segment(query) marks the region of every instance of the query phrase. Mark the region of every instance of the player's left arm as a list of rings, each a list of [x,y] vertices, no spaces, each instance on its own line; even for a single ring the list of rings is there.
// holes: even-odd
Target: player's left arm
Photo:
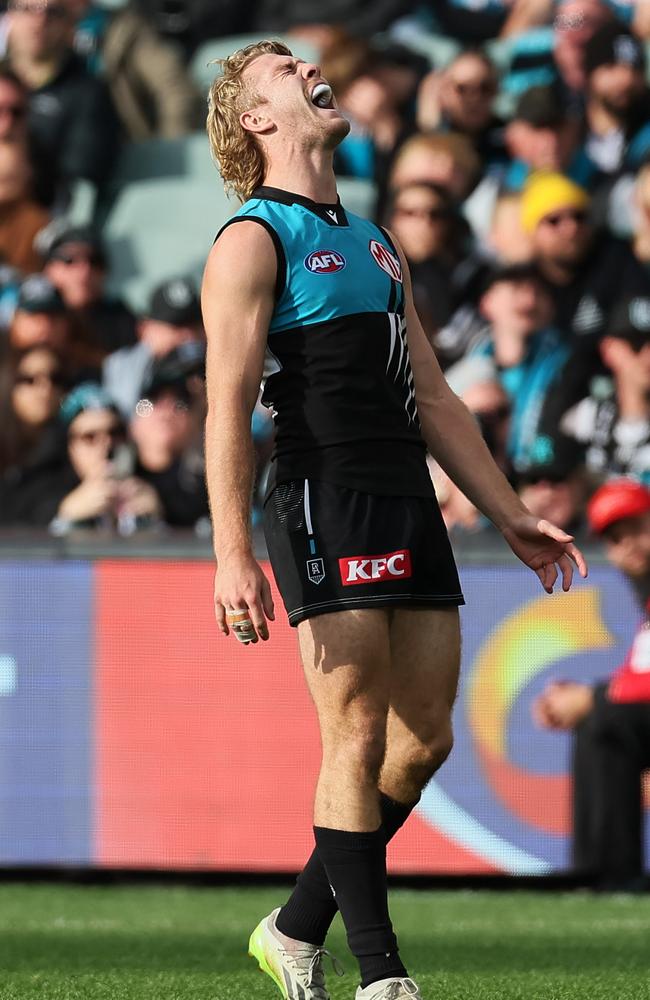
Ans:
[[[418,412],[422,434],[431,454],[471,502],[489,518],[501,532],[514,553],[537,574],[546,591],[550,594],[561,570],[563,590],[568,590],[572,581],[574,562],[583,577],[587,575],[587,566],[582,554],[573,542],[573,537],[548,521],[536,518],[529,512],[498,467],[484,441],[476,421],[459,397],[449,388],[415,310],[407,261],[395,240],[400,257],[403,272],[409,354],[414,377]]]

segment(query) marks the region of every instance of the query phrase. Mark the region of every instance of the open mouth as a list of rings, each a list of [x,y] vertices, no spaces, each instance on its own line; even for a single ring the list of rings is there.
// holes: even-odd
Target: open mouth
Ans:
[[[317,107],[323,109],[333,109],[333,92],[331,87],[326,83],[318,83],[311,92],[310,97],[311,103]]]

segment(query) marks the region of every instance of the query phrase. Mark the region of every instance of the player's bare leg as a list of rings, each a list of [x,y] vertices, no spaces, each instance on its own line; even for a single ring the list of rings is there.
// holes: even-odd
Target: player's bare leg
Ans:
[[[460,657],[460,633],[458,609],[454,607],[435,610],[425,610],[401,608],[393,612],[390,629],[392,670],[386,753],[380,777],[380,790],[391,799],[404,804],[414,803],[432,776],[444,762],[452,749],[451,713],[456,696]]]
[[[405,981],[408,975],[400,959],[388,911],[386,876],[386,838],[383,827],[378,783],[385,752],[391,681],[390,610],[363,609],[316,616],[298,625],[299,639],[306,679],[319,717],[323,754],[316,794],[314,831],[318,852],[346,927],[349,946],[359,963],[363,988],[386,980]]]
[[[390,641],[389,614],[384,610],[363,609],[319,616],[302,623],[298,628],[301,654],[308,686],[317,710],[322,743],[322,762],[315,796],[314,821],[316,826],[364,832],[375,831],[380,824],[378,781],[385,750],[386,729],[390,692]]]
[[[381,815],[388,842],[406,820],[430,777],[443,763],[451,748],[451,711],[456,694],[460,645],[458,612],[455,608],[435,610],[397,609],[390,614],[389,636],[391,656],[390,685],[390,704],[387,722],[387,744],[379,782]],[[320,947],[337,911],[319,855],[316,849],[299,877],[292,895],[281,911],[281,923],[299,939],[305,939]]]

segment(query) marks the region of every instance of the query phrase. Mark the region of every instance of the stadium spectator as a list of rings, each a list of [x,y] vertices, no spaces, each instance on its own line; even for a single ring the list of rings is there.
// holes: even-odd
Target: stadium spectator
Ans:
[[[69,348],[72,337],[71,320],[61,296],[52,283],[44,275],[31,275],[26,278],[21,285],[14,315],[9,331],[9,344],[18,349],[37,346],[45,346],[61,351]]]
[[[0,370],[0,524],[5,527],[11,525],[46,525],[52,515],[50,502],[51,488],[63,456],[63,442],[57,415],[66,382],[65,357],[48,346],[34,346],[10,351]]]
[[[553,7],[552,0],[491,0],[478,4],[473,0],[437,0],[428,3],[427,7],[434,19],[434,29],[451,36],[466,44],[482,42],[499,37],[504,37],[525,32],[548,22],[551,16]]]
[[[54,534],[64,534],[74,529],[117,530],[123,534],[130,534],[137,529],[154,527],[160,523],[161,504],[155,489],[133,474],[133,454],[127,443],[126,429],[113,402],[97,383],[86,382],[77,386],[64,400],[61,407],[61,416],[67,431],[67,464],[61,471],[56,490],[58,507],[50,528]]]
[[[520,191],[530,174],[540,170],[563,171],[579,184],[587,187],[596,171],[582,148],[578,149],[579,130],[576,120],[570,116],[558,90],[551,86],[537,86],[525,91],[519,99],[512,118],[505,130],[506,145],[512,160],[507,169],[503,181],[506,190]]]
[[[138,400],[142,397],[145,385],[151,376],[155,361],[163,358],[180,345],[194,341],[202,342],[204,338],[199,300],[192,282],[182,277],[167,279],[153,291],[148,309],[137,325],[138,343],[115,352],[107,357],[103,366],[103,383],[106,390],[119,408],[125,419],[129,419]]]
[[[450,386],[474,415],[481,429],[483,437],[493,456],[504,472],[510,471],[507,452],[511,407],[506,393],[496,374],[494,366],[488,358],[478,355],[469,360],[465,366],[455,366],[456,370],[447,376]],[[429,457],[428,464],[444,520],[448,529],[466,532],[474,532],[488,527],[489,523],[480,512],[443,470]]]
[[[585,47],[592,35],[604,24],[614,19],[613,7],[605,0],[559,0],[555,4],[550,22],[552,26],[551,32],[543,31],[521,38],[511,37],[509,47],[510,65],[503,81],[504,90],[513,97],[534,86],[554,85],[559,89],[561,102],[578,122],[582,121],[584,114],[584,88],[586,79],[584,60]]]
[[[417,123],[421,131],[439,130],[445,132],[449,131],[467,136],[481,159],[484,169],[489,169],[497,163],[504,163],[506,159],[503,131],[503,122],[493,113],[493,105],[498,89],[498,77],[494,66],[488,56],[480,51],[461,52],[443,71],[432,71],[422,82],[418,95]]]
[[[30,171],[32,175],[31,189],[36,201],[45,206],[52,201],[54,187],[49,164],[39,158],[27,128],[29,91],[6,61],[0,61],[0,143],[8,142],[20,144],[24,149],[29,161]],[[3,31],[0,27],[0,38]]]
[[[27,143],[27,128],[28,94],[27,90],[19,78],[8,65],[0,63],[0,142],[20,142]]]
[[[624,168],[635,170],[650,150],[650,97],[645,79],[646,57],[643,44],[621,25],[615,22],[603,25],[585,45],[584,60],[586,77],[585,96],[586,153],[603,175],[614,175]]]
[[[458,281],[460,296],[455,289],[454,302],[459,303],[448,320],[433,336],[432,345],[441,366],[446,369],[465,356],[476,337],[484,334],[486,325],[477,308],[479,298],[492,272],[497,268],[530,262],[532,255],[532,245],[521,224],[521,199],[519,194],[507,192],[497,196],[485,241],[479,240],[467,255],[464,262],[458,270],[462,279]]]
[[[550,444],[540,437],[540,424],[546,400],[563,370],[570,352],[562,337],[552,325],[552,303],[546,287],[536,269],[530,265],[521,264],[495,270],[487,280],[478,308],[473,339],[469,346],[466,357],[447,370],[447,377],[452,383],[461,376],[465,387],[463,399],[473,386],[470,373],[476,355],[489,360],[493,365],[494,377],[501,385],[506,395],[511,413],[507,446],[508,463],[519,472],[537,461],[540,447],[548,448]]]
[[[219,0],[219,4],[211,0],[133,0],[129,5],[150,24],[159,36],[172,43],[186,63],[198,47],[210,40],[253,31],[252,15],[257,5],[250,0]]]
[[[35,237],[49,222],[49,213],[32,198],[32,172],[25,144],[15,141],[0,141],[0,261],[26,274],[41,269],[43,261],[35,246]]]
[[[397,19],[411,12],[415,5],[413,0],[379,0],[371,4],[361,0],[332,0],[326,9],[305,0],[258,0],[253,9],[254,29],[263,33],[280,33],[306,27],[320,27],[323,23],[342,27],[347,33],[359,37],[369,37],[385,30]]]
[[[202,126],[204,117],[202,97],[190,77],[176,47],[159,35],[150,21],[129,5],[115,13],[108,24],[101,51],[103,72],[124,131],[129,140],[138,141],[157,136],[170,139],[185,135]]]
[[[35,157],[43,170],[46,164],[57,200],[65,201],[71,182],[81,178],[100,184],[108,176],[116,153],[118,136],[117,121],[105,84],[90,74],[72,48],[74,20],[65,0],[11,0],[7,16],[7,58],[10,66],[29,92],[28,128]]]
[[[586,468],[601,478],[627,474],[650,485],[650,296],[633,295],[622,298],[613,310],[608,328],[598,347],[608,375],[593,379],[591,393],[570,409],[561,420],[560,429],[585,447]]]
[[[394,191],[386,220],[387,225],[397,238],[408,260],[416,308],[426,332],[430,336],[449,319],[454,305],[454,273],[464,258],[467,240],[467,227],[445,190],[434,184],[423,182],[414,182]]]
[[[551,288],[555,305],[556,326],[579,344],[592,351],[607,324],[609,312],[617,299],[631,289],[647,287],[647,275],[625,242],[596,233],[589,220],[590,199],[586,191],[561,174],[550,172],[539,172],[531,176],[522,194],[522,223],[531,240],[534,257],[543,276]]]
[[[518,263],[531,260],[533,253],[529,235],[523,229],[521,217],[521,198],[517,193],[505,192],[497,196],[493,209],[490,223],[485,242],[485,249],[488,255],[498,263],[503,264]]]
[[[62,297],[51,281],[43,273],[27,276],[20,286],[15,311],[9,329],[9,343],[16,348],[39,345],[44,345],[66,352],[69,362],[70,383],[96,377],[106,352],[86,339],[83,330],[78,327],[75,317],[66,307]]]
[[[585,60],[585,48],[590,39],[600,27],[613,19],[612,9],[602,0],[566,0],[558,3],[554,19],[553,62],[564,92],[564,98],[574,112],[582,110],[582,94],[586,83]]]
[[[389,175],[389,191],[393,191],[415,181],[424,181],[436,184],[446,191],[451,198],[460,203],[470,194],[481,176],[481,161],[471,142],[465,135],[450,133],[419,133],[412,136],[398,149]]]
[[[68,309],[74,316],[87,341],[95,344],[106,353],[134,345],[137,341],[135,317],[121,301],[108,297],[105,288],[108,272],[108,263],[102,239],[98,232],[90,227],[74,227],[64,224],[63,228],[59,228],[49,242],[45,254],[44,272],[60,293]]]
[[[650,490],[625,478],[606,483],[594,495],[588,505],[588,518],[591,530],[603,539],[608,560],[626,576],[637,595],[645,616],[623,665],[606,681],[592,685],[563,681],[550,683],[532,707],[536,722],[546,729],[573,731],[573,863],[578,872],[595,880],[600,889],[636,891],[643,890],[643,831],[642,772],[650,766],[650,646],[648,642],[648,599],[650,595]]]
[[[633,193],[633,227],[632,248],[637,260],[641,261],[647,268],[650,263],[650,161],[646,161],[637,172]]]
[[[405,84],[400,88],[389,71],[390,63],[386,56],[368,42],[340,32],[322,54],[321,67],[323,76],[332,85],[339,106],[351,120],[351,131],[337,150],[335,165],[338,174],[376,179],[382,188],[395,148],[414,128],[405,110],[416,89],[417,77],[407,66]]]
[[[131,436],[136,447],[136,474],[154,488],[161,499],[163,516],[166,523],[175,528],[193,528],[202,519],[209,516],[200,420],[204,409],[196,410],[197,398],[189,390],[184,372],[175,372],[175,365],[155,367],[150,382],[145,388],[145,397],[138,402],[130,423]]]
[[[517,491],[522,500],[535,516],[550,520],[569,533],[574,533],[582,528],[584,517],[585,502],[588,494],[590,481],[582,463],[581,450],[565,438],[561,438],[547,454],[539,457],[522,471],[515,474],[514,480]]]

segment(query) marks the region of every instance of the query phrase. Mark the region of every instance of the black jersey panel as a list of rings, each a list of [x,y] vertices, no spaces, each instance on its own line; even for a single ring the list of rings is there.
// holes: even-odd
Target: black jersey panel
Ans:
[[[421,436],[403,318],[393,313],[362,313],[273,334],[269,342],[280,369],[266,380],[262,401],[274,411],[276,427],[274,483],[307,475],[378,493],[432,496],[432,489],[425,461],[425,446]]]

